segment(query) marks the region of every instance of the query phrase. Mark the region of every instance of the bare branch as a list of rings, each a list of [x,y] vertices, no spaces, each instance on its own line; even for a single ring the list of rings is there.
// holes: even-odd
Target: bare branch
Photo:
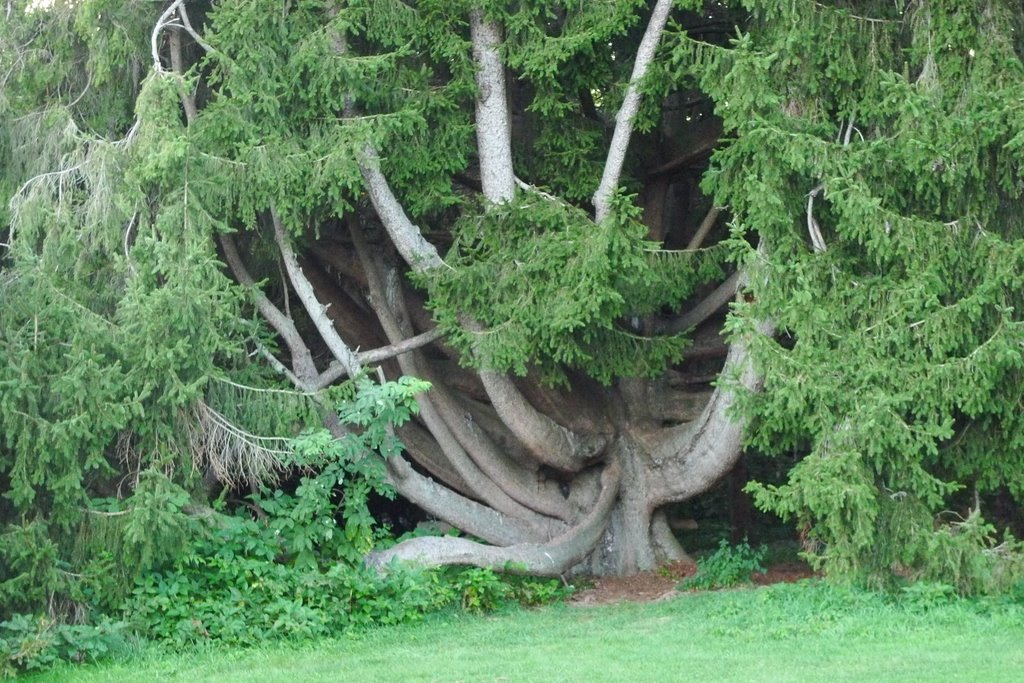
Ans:
[[[741,454],[744,421],[731,413],[739,391],[759,391],[764,379],[755,371],[747,349],[749,340],[734,340],[719,377],[725,378],[739,376],[735,383],[721,381],[698,419],[666,432],[667,439],[652,452],[652,459],[661,465],[655,480],[657,491],[649,501],[656,508],[669,502],[680,502],[706,491],[721,475],[729,470]],[[768,319],[757,324],[756,335],[770,336],[774,330],[774,323]],[[741,274],[738,288],[742,288],[746,281],[745,274]],[[763,240],[757,251],[762,254],[765,248]]]
[[[444,263],[434,246],[424,238],[419,228],[413,224],[394,195],[386,179],[379,167],[379,157],[373,145],[366,144],[359,165],[366,186],[367,192],[381,221],[398,251],[407,264],[415,271],[420,272],[442,266]]]
[[[476,131],[484,196],[492,203],[501,203],[513,199],[515,187],[511,148],[511,128],[505,86],[505,70],[500,58],[501,30],[497,23],[486,19],[482,10],[476,9],[470,12],[470,33],[473,46],[473,56],[477,66],[476,79],[478,90],[475,106],[476,118]]]
[[[159,38],[164,29],[171,27],[179,27],[187,31],[196,43],[205,51],[209,53],[215,50],[206,42],[192,26],[187,13],[184,0],[174,0],[164,11],[157,20],[150,37],[151,53],[154,71],[158,74],[164,72],[159,52]],[[172,18],[176,15],[180,18],[181,23],[175,23]]]
[[[183,3],[183,0],[177,0],[169,5],[159,17],[151,34],[151,55],[155,72],[160,73],[164,72],[159,53],[159,47],[158,43],[160,34],[171,21],[171,19]]]
[[[200,47],[207,53],[213,53],[214,49],[206,42],[192,26],[188,15],[186,6],[183,1],[179,6],[179,15],[183,27]]]
[[[806,212],[808,230],[811,238],[813,250],[817,253],[822,253],[827,249],[818,223],[814,217],[813,212],[813,204],[816,197],[824,188],[824,184],[819,184],[808,193],[807,211]]]
[[[340,336],[326,313],[326,307],[317,300],[313,287],[301,270],[279,217],[272,207],[271,216],[274,226],[275,238],[293,288],[328,348],[350,377],[357,375],[362,367],[359,360]]]
[[[677,318],[673,320],[658,332],[677,333],[697,326],[713,315],[735,296],[740,277],[738,272],[733,274],[701,301]]]
[[[475,422],[472,413],[461,409],[443,384],[434,382],[432,399],[440,415],[466,453],[482,472],[497,484],[499,488],[515,501],[542,515],[568,521],[571,515],[569,506],[559,492],[551,487],[542,487],[536,475],[536,463],[529,469],[522,467],[514,460],[504,454]],[[425,368],[421,365],[421,377],[431,380],[431,374],[422,372]]]
[[[684,501],[709,489],[722,474],[729,471],[742,452],[743,421],[730,413],[736,398],[736,389],[724,383],[717,388],[698,419],[669,431],[669,437],[652,455],[654,461],[664,463],[657,475],[657,491],[650,497],[650,503],[655,506]],[[742,368],[740,386],[747,390],[758,390],[761,379],[752,369],[745,344],[737,341],[732,344],[722,375]]]
[[[249,291],[258,310],[277,332],[288,347],[291,354],[296,377],[301,381],[303,390],[312,385],[318,373],[309,350],[291,319],[284,315],[259,289],[249,273],[237,250],[234,240],[230,235],[220,234],[219,240],[229,266],[240,284]]]
[[[712,207],[706,215],[701,224],[686,248],[688,250],[694,250],[699,248],[715,223],[721,211],[721,207]]]
[[[616,124],[601,181],[593,197],[593,203],[595,207],[595,221],[599,223],[605,219],[610,210],[611,198],[619,182],[633,127],[633,123],[639,108],[641,98],[638,87],[652,62],[672,5],[672,0],[658,0],[638,49],[626,95],[616,117]]]
[[[356,360],[363,365],[367,365],[383,361],[424,346],[442,337],[444,333],[438,328],[428,331],[394,344],[363,352],[356,353]],[[347,373],[346,369],[335,360],[320,376],[316,382],[316,388],[321,389],[328,386]]]

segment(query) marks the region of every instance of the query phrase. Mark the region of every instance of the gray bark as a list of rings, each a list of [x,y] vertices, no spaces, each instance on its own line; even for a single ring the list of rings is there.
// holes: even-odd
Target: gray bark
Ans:
[[[327,315],[325,306],[318,301],[313,287],[300,268],[282,224],[275,210],[271,209],[271,213],[276,241],[290,281],[299,299],[309,315],[321,337],[334,357],[350,376],[356,376],[362,368],[359,360],[337,332],[333,323]]]
[[[610,210],[611,198],[619,182],[633,128],[633,123],[639,108],[641,96],[638,90],[638,84],[644,77],[653,59],[672,5],[672,0],[658,0],[638,50],[626,95],[616,117],[616,123],[601,181],[593,197],[593,203],[595,207],[595,222],[600,223],[606,218]]]
[[[606,439],[601,435],[582,437],[555,422],[532,407],[514,385],[513,380],[505,374],[486,371],[480,373],[485,389],[495,409],[504,422],[535,458],[538,462],[559,470],[570,472],[578,471],[605,447]]]
[[[303,383],[310,383],[310,387],[299,387],[304,390],[310,390],[318,374],[309,349],[291,319],[281,311],[259,290],[238,253],[236,244],[230,235],[222,234],[219,238],[228,264],[239,283],[248,290],[261,314],[281,337],[291,354],[294,373]]]
[[[443,262],[435,247],[424,238],[419,228],[411,222],[400,203],[394,195],[386,178],[380,169],[380,160],[376,150],[369,143],[364,149],[359,165],[371,201],[392,242],[406,263],[415,271],[423,271],[442,266]]]
[[[496,22],[486,19],[482,10],[473,10],[470,14],[470,29],[474,59],[477,65],[476,80],[478,91],[475,105],[477,141],[483,193],[491,203],[500,203],[510,200],[514,196],[515,186],[511,148],[511,129],[505,84],[505,71],[499,53],[501,42],[501,28]]]
[[[735,465],[741,453],[744,421],[731,413],[737,394],[736,386],[723,382],[715,391],[711,399],[698,419],[669,431],[668,438],[651,454],[659,472],[656,480],[658,484],[651,494],[651,503],[655,507],[671,502],[685,501],[708,490]],[[738,372],[738,387],[747,391],[759,391],[763,380],[755,370],[748,356],[746,342],[737,340],[732,343],[721,377],[726,378]],[[771,334],[773,327],[769,321],[759,325],[759,334]]]
[[[384,567],[395,559],[430,566],[469,565],[527,574],[553,576],[563,574],[578,563],[591,552],[602,533],[619,491],[619,467],[613,463],[602,473],[602,490],[596,505],[579,524],[546,543],[523,543],[504,546],[488,546],[464,538],[442,537],[419,537],[398,544],[389,549],[369,554],[365,560],[369,566]]]

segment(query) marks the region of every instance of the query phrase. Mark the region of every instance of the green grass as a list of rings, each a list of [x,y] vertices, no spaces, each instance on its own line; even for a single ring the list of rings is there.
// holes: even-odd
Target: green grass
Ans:
[[[988,683],[1024,680],[1024,604],[970,601],[895,603],[883,596],[828,587],[815,581],[802,584],[685,595],[661,603],[588,608],[559,606],[487,616],[442,615],[416,625],[377,629],[345,638],[301,646],[180,654],[145,651],[132,660],[96,666],[59,669],[29,680],[92,682],[105,681],[246,681],[396,681],[679,681],[683,680],[800,682],[885,681],[976,681]]]

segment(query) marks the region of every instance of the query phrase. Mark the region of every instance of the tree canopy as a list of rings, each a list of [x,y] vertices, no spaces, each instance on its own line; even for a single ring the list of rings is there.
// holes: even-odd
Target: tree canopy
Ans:
[[[174,550],[167,544],[219,485],[245,489],[293,473],[292,440],[303,428],[329,434],[319,466],[340,454],[328,444],[366,430],[337,410],[374,382],[417,377],[418,416],[394,420],[403,448],[379,439],[360,442],[392,490],[469,537],[419,537],[370,555],[370,562],[464,563],[538,574],[632,572],[686,556],[668,526],[665,507],[705,493],[737,462],[743,451],[798,457],[784,485],[751,485],[759,505],[798,522],[810,553],[834,575],[881,581],[908,576],[953,581],[962,590],[984,590],[1012,574],[1016,545],[985,521],[984,500],[996,491],[1024,495],[1022,190],[1024,11],[1019,1],[742,0],[738,2],[331,0],[209,2],[9,1],[0,33],[0,434],[0,599],[23,608],[89,583],[110,561],[151,567]],[[151,533],[131,535],[118,558],[104,557],[88,533],[109,502]]]

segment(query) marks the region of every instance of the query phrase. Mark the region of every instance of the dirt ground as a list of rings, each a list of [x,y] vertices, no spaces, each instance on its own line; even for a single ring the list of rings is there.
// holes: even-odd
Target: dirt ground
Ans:
[[[650,602],[669,598],[681,594],[675,588],[680,581],[696,573],[696,565],[685,561],[670,564],[653,571],[644,572],[630,577],[605,577],[594,580],[592,584],[576,593],[568,602],[577,606],[587,606],[609,604],[623,602]],[[752,578],[755,585],[765,585],[783,582],[792,582],[815,575],[806,564],[798,562],[789,562],[769,566],[766,572],[754,574]]]

